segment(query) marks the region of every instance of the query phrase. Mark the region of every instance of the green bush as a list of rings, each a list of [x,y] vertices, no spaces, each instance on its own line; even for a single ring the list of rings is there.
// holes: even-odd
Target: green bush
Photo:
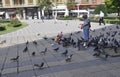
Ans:
[[[107,20],[104,22],[108,23],[113,24],[120,24],[120,21],[118,20]]]
[[[17,19],[13,19],[10,21],[10,25],[9,23],[8,26],[17,27],[21,26],[21,22]]]
[[[0,25],[0,31],[6,30],[6,29],[5,25],[1,24]]]
[[[11,21],[8,19],[0,19],[0,23],[7,23]]]
[[[75,18],[68,16],[63,17],[57,18],[60,20],[71,20]]]
[[[105,19],[120,19],[120,17],[116,16],[118,17],[105,17]]]

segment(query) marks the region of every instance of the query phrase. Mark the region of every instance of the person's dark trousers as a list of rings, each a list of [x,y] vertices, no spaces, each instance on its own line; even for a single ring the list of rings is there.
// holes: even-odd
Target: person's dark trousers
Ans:
[[[99,20],[99,24],[100,26],[102,22],[105,26],[104,18],[102,16]]]

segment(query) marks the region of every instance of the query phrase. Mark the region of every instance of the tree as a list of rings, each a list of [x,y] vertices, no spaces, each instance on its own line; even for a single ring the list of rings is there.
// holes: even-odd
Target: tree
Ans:
[[[110,13],[114,13],[118,12],[118,16],[120,16],[120,0],[106,0],[105,3],[109,14]]]
[[[75,0],[67,0],[66,7],[67,5],[68,12],[70,12],[70,10],[74,9],[75,4]]]
[[[73,7],[75,4],[75,0],[67,0],[67,4],[66,2],[67,8],[69,11],[73,9]]]
[[[42,15],[42,11],[44,8],[45,11],[49,11],[50,10],[52,6],[52,2],[49,0],[38,0],[38,5],[40,9],[41,17]]]
[[[98,5],[94,12],[94,14],[99,14],[101,10],[103,13],[104,11],[105,16],[107,16],[107,9],[105,5],[103,4],[99,4],[101,5]]]
[[[115,6],[112,4],[112,0],[105,0],[105,3],[107,10],[108,13],[113,13],[117,12]]]
[[[118,16],[120,16],[120,0],[112,0],[112,3],[115,7],[118,13]]]
[[[54,4],[52,5],[57,6],[58,0],[51,0]]]

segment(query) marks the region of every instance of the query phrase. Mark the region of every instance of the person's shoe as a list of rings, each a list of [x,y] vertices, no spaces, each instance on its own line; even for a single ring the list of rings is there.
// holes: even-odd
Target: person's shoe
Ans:
[[[86,46],[86,42],[84,42],[83,46]]]
[[[85,48],[88,48],[88,46],[85,46]]]

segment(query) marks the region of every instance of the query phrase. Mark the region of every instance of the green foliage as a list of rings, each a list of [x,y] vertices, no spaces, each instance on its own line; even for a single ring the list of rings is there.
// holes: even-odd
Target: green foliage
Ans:
[[[24,8],[22,7],[20,8],[16,8],[16,10],[14,12],[17,14],[21,13]]]
[[[120,0],[112,0],[112,4],[117,8],[118,7],[120,7]]]
[[[107,9],[108,13],[116,13],[117,12],[119,17],[120,13],[120,0],[105,0],[105,2]]]
[[[120,20],[119,19],[120,17],[105,17],[104,19],[105,23],[114,24],[120,24]],[[93,22],[97,22],[98,24],[99,20],[99,17],[90,17],[90,21]]]
[[[17,19],[12,19],[9,24],[8,26],[15,27],[21,26],[21,22]]]
[[[0,19],[0,23],[7,23],[11,21],[7,19]]]
[[[40,9],[40,13],[42,17],[42,9],[45,9],[46,12],[49,12],[49,9],[50,11],[53,5],[51,1],[49,0],[38,0],[37,6],[38,5]]]
[[[103,13],[104,11],[105,16],[107,16],[107,9],[105,5],[101,4],[99,5],[97,5],[99,6],[95,9],[94,14],[99,14],[101,10]]]
[[[68,16],[64,16],[66,17],[56,18],[59,20],[73,20],[75,18]]]
[[[66,16],[65,15],[64,20],[72,20],[72,17]]]
[[[6,30],[6,28],[4,24],[0,24],[0,31]]]
[[[45,6],[45,10],[47,10],[51,9],[52,5],[52,2],[49,0],[38,0],[38,5],[42,10]]]
[[[22,25],[18,27],[10,27],[9,28],[8,23],[3,23],[3,24],[5,28],[5,29],[0,31],[0,35],[3,34],[15,31],[22,28],[26,27],[28,25],[26,23],[22,23]]]
[[[108,13],[115,13],[116,11],[115,7],[112,3],[112,0],[105,0],[105,3],[107,10]],[[118,0],[116,0],[116,1],[117,1]]]
[[[112,3],[115,7],[118,13],[118,16],[120,16],[120,0],[112,0]]]
[[[108,19],[115,20],[119,20],[120,18],[119,16],[115,17],[106,17],[103,19]]]
[[[68,0],[66,5],[67,5],[68,10],[72,10],[74,5],[75,5],[75,0]]]
[[[118,20],[113,20],[115,21],[111,20],[107,20],[104,22],[111,24],[120,24],[120,21]]]

